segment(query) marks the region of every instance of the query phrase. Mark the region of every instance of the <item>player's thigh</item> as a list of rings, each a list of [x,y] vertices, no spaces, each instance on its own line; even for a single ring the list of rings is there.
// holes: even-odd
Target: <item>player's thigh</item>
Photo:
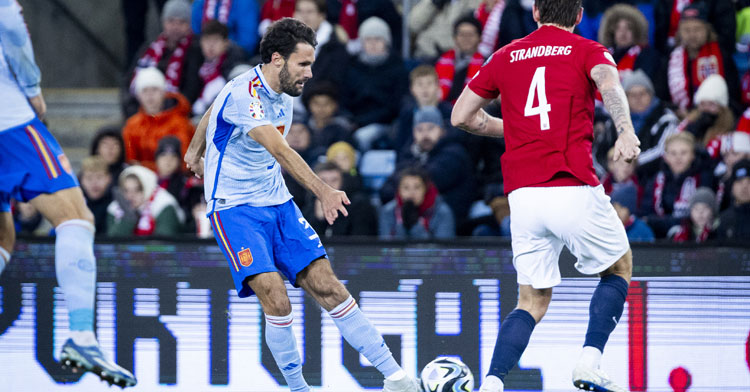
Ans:
[[[581,273],[590,275],[600,273],[609,268],[624,256],[629,250],[629,244],[624,227],[601,186],[595,187],[570,187],[561,199],[568,201],[567,216],[563,216],[559,221],[552,221],[549,225],[552,229],[562,240],[571,252],[577,259],[575,266]]]
[[[15,239],[15,229],[13,219],[10,208],[10,200],[9,195],[0,192],[0,246],[10,254],[13,250]]]
[[[298,274],[297,279],[298,284],[310,295],[325,309],[329,311],[333,309],[347,299],[350,294],[343,284],[336,277],[327,258],[321,257],[314,261]]]
[[[553,287],[561,282],[561,277],[558,263],[563,244],[545,226],[544,221],[546,204],[543,188],[522,188],[514,191],[509,195],[509,199],[511,214],[511,241],[513,253],[513,263],[518,275],[517,280],[520,285],[528,285],[538,289]]]
[[[264,313],[273,316],[285,316],[290,314],[292,310],[290,301],[288,297],[286,287],[283,279],[278,272],[267,272],[251,276],[246,281],[257,297],[262,307]]]
[[[300,286],[297,281],[299,274],[317,259],[328,257],[318,235],[305,219],[294,201],[290,200],[285,203],[274,207],[276,229],[273,234],[273,257],[275,261],[275,265],[281,273],[285,275],[291,284],[296,287]]]
[[[94,225],[94,219],[93,215],[86,205],[84,195],[79,187],[74,187],[65,189],[49,194],[41,194],[30,200],[30,202],[36,209],[56,227],[60,224],[68,220],[79,219],[88,221]]]

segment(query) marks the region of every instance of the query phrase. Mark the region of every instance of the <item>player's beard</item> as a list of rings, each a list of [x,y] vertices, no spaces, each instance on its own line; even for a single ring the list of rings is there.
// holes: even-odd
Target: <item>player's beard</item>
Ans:
[[[282,92],[291,96],[296,97],[302,94],[302,87],[298,87],[297,83],[291,76],[288,70],[287,63],[285,63],[280,72],[279,77],[280,85]]]

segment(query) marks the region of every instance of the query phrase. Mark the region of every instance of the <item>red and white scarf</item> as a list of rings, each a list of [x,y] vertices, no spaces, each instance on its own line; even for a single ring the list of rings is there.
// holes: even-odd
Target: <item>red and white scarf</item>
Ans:
[[[486,9],[486,3],[483,2],[475,11],[475,17],[481,22],[483,27],[480,42],[478,48],[479,53],[486,58],[493,53],[497,45],[499,34],[502,15],[505,7],[505,0],[498,0],[490,11]]]
[[[642,50],[642,47],[638,45],[634,45],[627,51],[625,55],[621,58],[617,64],[617,68],[620,74],[621,81],[626,75],[634,70],[635,63]],[[609,52],[613,52],[613,48],[611,48]]]
[[[202,65],[199,70],[199,74],[203,82],[204,87],[206,85],[221,75],[221,68],[225,59],[227,54],[225,53],[220,56],[212,60],[206,60]]]
[[[156,222],[152,212],[152,205],[157,194],[161,188],[157,187],[156,188],[149,199],[145,204],[143,208],[140,212],[140,216],[137,224],[134,230],[134,234],[137,236],[145,236],[152,235],[155,229]]]
[[[435,69],[438,75],[439,83],[442,93],[442,100],[447,99],[454,80],[455,70],[455,65],[456,53],[455,49],[451,49],[443,54],[438,60],[435,66]],[[484,62],[484,58],[480,52],[475,52],[469,63],[464,84],[465,85],[470,82],[473,77],[480,69]]]
[[[692,225],[691,221],[688,219],[680,225],[679,228],[672,238],[673,242],[682,243],[687,242],[691,239]],[[706,226],[702,228],[701,233],[694,238],[696,243],[702,243],[706,241],[709,237],[712,232],[712,228],[710,226]]]
[[[181,81],[184,62],[188,48],[192,40],[192,34],[180,40],[168,61],[167,67],[165,75],[167,86],[167,91],[174,92],[179,91],[179,86]],[[166,36],[160,35],[149,47],[143,56],[139,60],[137,64],[139,68],[157,67],[165,51],[166,43]]]
[[[202,25],[206,23],[207,21],[215,19],[225,25],[228,25],[229,16],[232,3],[232,0],[205,0],[202,15]]]
[[[698,55],[694,61],[689,62],[688,54],[684,46],[680,46],[674,49],[670,55],[668,66],[668,81],[670,93],[673,101],[680,108],[686,109],[691,106],[693,97],[691,95],[695,92],[689,90],[691,85],[695,90],[709,76],[713,74],[719,74],[724,76],[723,58],[719,46],[717,42],[709,42],[701,48]],[[690,63],[690,69],[687,68]]]
[[[425,229],[429,231],[430,222],[435,212],[435,204],[439,193],[435,185],[431,183],[428,186],[421,205],[418,206],[419,216],[418,222],[422,224]],[[402,209],[404,202],[399,193],[397,191],[395,198],[397,203],[395,213],[396,221],[398,225],[403,225]],[[392,230],[391,234],[395,234],[395,230]]]
[[[674,41],[677,30],[681,16],[682,11],[688,6],[692,3],[692,0],[673,0],[673,5],[670,17],[670,22],[668,32],[668,45],[670,46],[674,45]]]
[[[699,185],[700,180],[698,175],[694,175],[685,178],[683,182],[679,193],[674,203],[671,216],[679,218],[689,215],[689,200],[695,192]],[[665,216],[666,214],[663,204],[663,193],[666,180],[665,172],[661,171],[656,175],[653,199],[655,212],[660,216]]]

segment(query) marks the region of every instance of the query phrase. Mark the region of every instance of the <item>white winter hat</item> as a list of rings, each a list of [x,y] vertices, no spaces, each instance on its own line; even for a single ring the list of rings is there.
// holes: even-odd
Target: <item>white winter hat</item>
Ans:
[[[728,107],[728,88],[725,80],[721,75],[713,74],[706,78],[701,84],[695,94],[694,101],[696,105],[704,101],[712,101],[717,103],[724,107]]]
[[[380,38],[384,40],[389,47],[392,39],[390,28],[386,22],[380,18],[374,16],[363,21],[358,30],[358,37],[362,39],[367,38]]]
[[[154,67],[149,67],[147,68],[143,68],[138,70],[135,77],[134,85],[136,93],[140,93],[144,88],[149,87],[157,87],[163,90],[166,89],[166,81],[163,73]]]

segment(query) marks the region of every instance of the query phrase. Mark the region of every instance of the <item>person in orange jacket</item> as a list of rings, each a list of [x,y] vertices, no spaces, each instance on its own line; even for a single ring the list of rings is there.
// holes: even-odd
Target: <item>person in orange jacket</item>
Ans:
[[[185,148],[189,143],[195,130],[189,119],[191,107],[186,98],[178,93],[166,92],[166,82],[163,74],[157,68],[146,68],[138,71],[135,80],[136,95],[140,105],[139,111],[128,119],[123,130],[123,136],[127,161],[131,162],[135,161],[155,171],[154,156],[160,140],[166,136],[176,136],[181,142],[182,147],[181,156],[185,154]]]

